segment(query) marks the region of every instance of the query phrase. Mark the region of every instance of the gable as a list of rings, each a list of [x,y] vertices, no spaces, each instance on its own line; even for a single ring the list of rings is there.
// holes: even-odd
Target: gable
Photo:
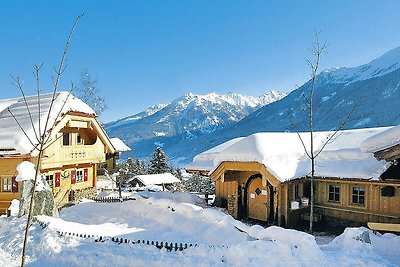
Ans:
[[[92,116],[86,114],[82,114],[74,112],[68,112],[55,126],[52,130],[50,135],[50,139],[48,143],[54,142],[62,137],[59,137],[64,133],[78,133],[82,135],[82,139],[85,141],[84,144],[89,145],[94,144],[98,138],[105,147],[104,153],[115,153],[115,149],[111,143],[109,138],[96,118]],[[38,153],[33,150],[30,153],[34,155]]]
[[[218,167],[211,173],[211,177],[214,181],[218,179],[224,179],[224,173],[227,171],[254,171],[258,172],[263,175],[262,176],[262,182],[265,187],[267,185],[267,181],[272,185],[276,187],[277,186],[281,183],[276,177],[269,172],[263,164],[256,162],[239,162],[225,161],[220,163]]]

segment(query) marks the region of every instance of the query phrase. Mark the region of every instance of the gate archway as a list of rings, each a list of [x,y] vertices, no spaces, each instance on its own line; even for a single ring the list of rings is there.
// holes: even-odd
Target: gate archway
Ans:
[[[244,200],[245,207],[244,211],[247,218],[269,222],[271,223],[273,220],[274,207],[273,204],[273,187],[269,183],[264,187],[262,183],[262,174],[257,174],[249,177],[246,183],[245,190],[245,202]]]

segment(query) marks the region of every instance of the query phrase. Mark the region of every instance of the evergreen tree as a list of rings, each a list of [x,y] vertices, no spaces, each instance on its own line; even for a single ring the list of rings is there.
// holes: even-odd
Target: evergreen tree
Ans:
[[[176,167],[175,172],[174,170],[174,175],[180,180],[182,181],[183,178],[182,171],[180,168],[181,167]]]
[[[155,174],[165,173],[168,172],[172,172],[172,169],[168,162],[168,158],[164,152],[160,147],[157,147],[157,148],[153,154],[151,159],[150,162],[150,173]]]
[[[184,185],[186,190],[190,192],[196,192],[212,194],[215,192],[215,182],[208,176],[203,176],[199,174],[193,174],[188,180],[184,181]]]
[[[149,172],[148,168],[145,162],[138,159],[136,159],[135,164],[135,168],[136,168],[135,170],[137,175],[141,175],[148,174]]]

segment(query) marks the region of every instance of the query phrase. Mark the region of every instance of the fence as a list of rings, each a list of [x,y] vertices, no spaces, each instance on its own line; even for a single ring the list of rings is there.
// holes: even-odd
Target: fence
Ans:
[[[73,236],[87,239],[92,238],[94,239],[94,242],[98,242],[102,243],[110,241],[116,244],[128,244],[145,245],[149,245],[157,247],[159,249],[165,248],[168,251],[182,251],[188,248],[193,247],[198,247],[198,244],[186,243],[169,242],[153,240],[133,240],[125,238],[112,237],[106,236],[102,236],[90,234],[80,234],[72,232],[67,232],[56,230],[57,233],[61,236]],[[36,219],[39,224],[43,229],[47,227],[48,223]],[[209,245],[209,248],[221,247],[222,248],[228,248],[227,246],[221,245]]]
[[[96,202],[105,203],[119,202],[123,202],[131,200],[136,200],[136,198],[132,197],[121,197],[123,198],[115,197],[96,197],[94,198],[90,198],[90,200],[92,200]]]

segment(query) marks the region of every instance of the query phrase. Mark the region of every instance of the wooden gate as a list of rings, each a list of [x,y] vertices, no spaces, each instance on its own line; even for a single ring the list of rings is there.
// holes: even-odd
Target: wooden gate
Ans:
[[[254,219],[265,221],[268,221],[269,209],[269,189],[263,186],[261,177],[257,177],[252,179],[249,183],[247,191],[248,213],[248,217]]]

